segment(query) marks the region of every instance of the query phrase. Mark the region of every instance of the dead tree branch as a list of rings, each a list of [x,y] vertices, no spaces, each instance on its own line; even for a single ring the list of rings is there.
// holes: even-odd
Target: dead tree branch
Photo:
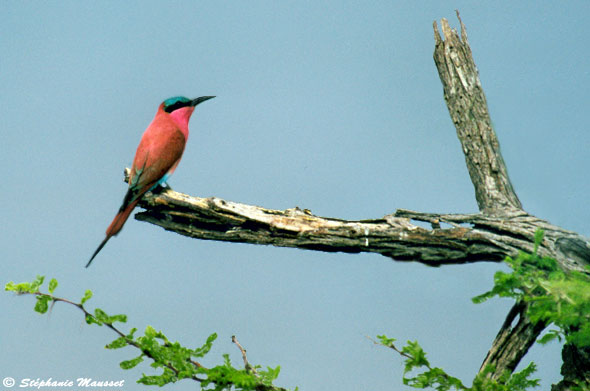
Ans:
[[[192,238],[278,246],[330,252],[342,252],[351,253],[370,252],[380,254],[396,260],[420,262],[432,266],[484,261],[501,261],[507,256],[516,256],[519,251],[532,252],[535,229],[542,228],[546,231],[545,241],[539,251],[543,255],[560,258],[567,267],[582,270],[579,261],[590,260],[590,256],[583,251],[575,258],[576,251],[590,246],[576,233],[562,229],[522,211],[515,211],[502,217],[483,214],[447,214],[425,213],[401,210],[378,219],[351,221],[315,216],[310,211],[297,208],[282,210],[275,210],[227,201],[216,197],[206,198],[193,197],[169,190],[160,193],[146,195],[139,204],[147,210],[136,214],[135,218]],[[412,222],[428,222],[435,227],[447,224],[448,228],[433,228],[428,230]]]
[[[574,233],[565,234],[563,230],[533,217],[524,212],[508,176],[507,169],[500,152],[498,139],[492,127],[486,100],[468,41],[466,29],[457,12],[461,28],[461,38],[455,29],[451,29],[446,19],[441,20],[444,41],[440,36],[437,24],[434,21],[434,32],[435,44],[434,59],[443,87],[445,100],[464,152],[466,163],[475,191],[476,199],[480,210],[484,216],[507,216],[523,213],[522,222],[529,220],[534,230],[541,228],[547,231],[546,241],[542,245],[543,251],[548,251],[548,255],[557,259],[563,268],[582,270],[589,263],[590,245],[586,239]],[[480,370],[491,364],[496,370],[488,375],[497,381],[505,371],[513,371],[546,326],[543,322],[533,324],[526,315],[526,305],[518,301],[509,313],[483,363]],[[578,380],[587,382],[588,370],[580,371]],[[578,348],[570,345],[569,348],[576,351],[576,357],[583,356]],[[564,365],[561,372],[573,365],[567,362],[564,354]],[[528,223],[520,224],[520,232],[526,232]],[[519,321],[512,326],[517,316]],[[588,361],[584,368],[590,368]]]
[[[481,212],[491,215],[502,215],[513,210],[521,210],[522,206],[509,179],[506,166],[500,152],[499,142],[493,129],[485,97],[467,38],[465,27],[460,19],[461,29],[461,38],[449,25],[447,20],[443,18],[441,22],[444,40],[440,36],[437,24],[434,22],[435,51],[434,58],[443,86],[445,100],[464,152],[466,163],[475,191],[476,199]]]

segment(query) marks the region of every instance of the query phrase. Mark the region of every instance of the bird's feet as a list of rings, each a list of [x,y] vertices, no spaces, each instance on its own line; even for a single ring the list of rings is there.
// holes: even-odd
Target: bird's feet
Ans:
[[[165,182],[162,184],[158,184],[152,191],[152,193],[156,194],[160,194],[164,192],[172,189],[170,185],[167,185],[169,184]]]

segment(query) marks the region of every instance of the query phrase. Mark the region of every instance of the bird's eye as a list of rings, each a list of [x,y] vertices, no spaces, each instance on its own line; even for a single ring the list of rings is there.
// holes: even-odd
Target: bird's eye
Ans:
[[[170,113],[176,110],[189,105],[191,101],[189,99],[182,97],[174,97],[176,98],[171,98],[164,101],[164,111]]]
[[[164,110],[169,113],[170,113],[175,110],[183,107],[186,106],[186,105],[181,102],[177,102],[173,104],[165,107]]]

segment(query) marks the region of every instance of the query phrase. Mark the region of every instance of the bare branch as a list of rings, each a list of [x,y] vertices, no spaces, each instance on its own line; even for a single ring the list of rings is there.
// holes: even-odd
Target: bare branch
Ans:
[[[480,368],[480,372],[484,370],[488,365],[493,365],[496,369],[488,375],[495,380],[499,379],[505,371],[513,372],[524,356],[537,339],[541,332],[546,328],[547,324],[541,321],[534,324],[525,316],[526,306],[524,303],[520,302],[514,305],[501,328]],[[512,324],[518,317],[518,321],[513,328]]]
[[[240,351],[241,352],[244,363],[245,369],[246,371],[251,372],[256,375],[257,373],[254,367],[252,367],[249,363],[247,358],[246,351],[239,342],[235,336],[234,334],[232,337],[232,342],[237,346]]]
[[[147,194],[139,203],[147,211],[136,214],[135,218],[192,238],[291,247],[318,251],[356,253],[364,252],[377,253],[399,261],[414,261],[433,266],[485,261],[501,261],[507,256],[516,256],[519,251],[532,252],[535,229],[542,228],[546,231],[544,246],[539,250],[541,254],[558,258],[565,263],[569,262],[571,268],[581,270],[582,266],[564,257],[557,244],[577,243],[581,254],[586,256],[586,262],[590,261],[590,245],[580,236],[520,211],[500,217],[483,214],[437,214],[399,210],[394,214],[375,219],[353,221],[315,216],[308,211],[295,208],[281,211],[227,201],[216,197],[206,198],[193,197],[169,190],[154,194]],[[415,224],[411,221],[447,223],[451,227],[428,229]]]
[[[456,128],[458,137],[461,142],[468,170],[475,189],[476,198],[480,211],[490,214],[501,215],[514,209],[521,210],[522,206],[511,184],[504,161],[501,154],[498,140],[492,126],[485,97],[467,38],[465,27],[461,21],[461,39],[456,30],[450,28],[447,20],[443,18],[441,22],[444,41],[440,35],[437,23],[434,22],[435,47],[434,58],[444,90],[444,95],[451,118]]]
[[[399,260],[416,261],[435,266],[446,264],[482,261],[501,261],[506,254],[516,252],[495,239],[478,230],[463,227],[435,230],[426,229],[413,224],[408,218],[391,215],[372,220],[350,221],[314,216],[310,212],[295,208],[282,211],[237,203],[216,198],[198,198],[168,190],[159,194],[148,194],[139,204],[148,211],[138,213],[135,218],[193,238],[279,246],[331,252],[345,252],[349,253],[372,252]],[[524,249],[531,244],[521,240]]]

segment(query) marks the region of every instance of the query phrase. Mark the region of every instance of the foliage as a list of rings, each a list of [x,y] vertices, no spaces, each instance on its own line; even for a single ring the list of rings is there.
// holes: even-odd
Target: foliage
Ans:
[[[187,348],[176,342],[172,342],[160,331],[148,325],[142,336],[135,336],[137,329],[133,328],[125,335],[114,324],[127,322],[126,314],[110,315],[97,307],[92,314],[84,307],[93,294],[88,289],[78,303],[54,296],[58,283],[54,278],[48,283],[48,293],[39,292],[45,278],[39,275],[34,281],[27,283],[7,283],[5,289],[20,294],[36,295],[35,311],[46,314],[50,304],[61,301],[75,306],[83,311],[87,323],[110,328],[120,336],[105,346],[109,349],[117,349],[128,346],[136,347],[140,353],[135,357],[120,363],[122,369],[134,368],[146,359],[152,360],[151,367],[162,371],[159,375],[143,375],[137,382],[142,384],[162,386],[183,379],[190,379],[199,382],[202,390],[284,390],[271,384],[279,376],[280,367],[263,369],[259,366],[252,366],[247,362],[244,349],[236,342],[242,352],[245,363],[245,369],[234,368],[227,354],[223,356],[223,364],[208,369],[196,361],[208,354],[217,335],[213,332],[201,347]],[[473,303],[481,303],[494,297],[509,297],[525,305],[527,316],[535,323],[540,321],[556,326],[537,341],[543,344],[555,339],[563,340],[581,347],[590,347],[590,274],[561,270],[555,260],[538,254],[538,250],[543,240],[543,231],[538,231],[535,236],[534,250],[532,254],[521,253],[514,259],[508,257],[505,261],[513,269],[510,273],[499,271],[494,275],[494,285],[491,290],[473,298]],[[431,366],[422,347],[415,341],[409,341],[400,351],[395,345],[395,339],[380,334],[375,343],[392,349],[405,358],[403,383],[414,388],[433,388],[439,391],[457,390],[480,391],[523,391],[539,385],[539,380],[530,378],[537,368],[533,362],[519,372],[505,372],[496,381],[491,378],[496,368],[489,366],[478,373],[470,388],[463,384],[461,380],[446,373],[443,369]]]
[[[268,367],[263,371],[260,366],[252,366],[247,363],[244,369],[235,368],[231,363],[228,355],[223,355],[223,364],[207,369],[196,360],[204,357],[210,350],[214,341],[218,337],[216,333],[211,334],[202,346],[194,348],[183,347],[179,342],[171,342],[161,331],[157,331],[151,326],[147,326],[142,336],[135,336],[138,328],[133,328],[126,334],[119,330],[114,324],[127,322],[127,316],[123,314],[110,315],[100,308],[95,308],[92,313],[87,310],[85,305],[92,296],[92,292],[88,289],[84,294],[79,303],[52,295],[58,285],[57,281],[53,278],[48,285],[48,293],[41,293],[40,288],[44,282],[44,276],[38,276],[34,281],[16,284],[12,282],[6,283],[5,290],[14,292],[18,294],[28,294],[36,296],[35,312],[43,314],[48,311],[50,303],[63,302],[78,307],[84,314],[87,325],[107,326],[120,336],[105,346],[109,349],[117,349],[129,346],[137,348],[141,354],[133,358],[120,363],[120,367],[125,370],[134,368],[146,359],[152,360],[151,367],[162,371],[159,375],[143,375],[137,382],[146,385],[154,385],[163,386],[184,379],[189,379],[199,382],[202,390],[213,390],[217,391],[226,390],[285,390],[272,384],[279,374],[280,367],[272,368]]]
[[[560,269],[554,259],[547,257],[543,257],[538,254],[538,249],[543,239],[543,231],[539,230],[536,234],[533,254],[521,253],[514,259],[507,257],[506,262],[512,269],[511,273],[497,271],[494,277],[494,285],[491,290],[472,299],[474,303],[481,303],[496,296],[513,298],[527,304],[526,314],[533,323],[542,321],[548,324],[552,324],[558,328],[549,331],[537,342],[544,344],[554,339],[565,340],[580,347],[590,346],[590,278],[588,274],[572,271],[566,272]]]
[[[543,230],[538,230],[535,235],[534,250],[532,254],[521,253],[514,259],[508,256],[505,260],[512,270],[510,273],[499,271],[494,275],[494,285],[492,289],[472,299],[474,303],[481,303],[496,296],[512,298],[526,305],[526,314],[534,324],[541,321],[558,327],[548,332],[537,341],[543,345],[556,338],[581,347],[590,347],[590,279],[589,274],[572,271],[566,272],[559,268],[556,260],[539,255],[538,251],[543,239]],[[425,353],[418,343],[409,341],[400,351],[394,344],[395,339],[380,334],[376,343],[392,349],[405,358],[405,364],[403,380],[404,384],[417,388],[433,388],[440,391],[452,390],[487,391],[522,391],[539,385],[539,380],[530,378],[536,369],[535,364],[531,363],[522,371],[514,373],[506,372],[496,381],[489,376],[496,369],[491,366],[484,368],[474,379],[471,387],[467,387],[458,379],[446,373],[443,369],[431,367]]]
[[[386,335],[379,335],[375,343],[392,349],[405,358],[405,363],[403,379],[403,383],[412,387],[422,389],[429,388],[433,388],[438,391],[460,390],[463,391],[523,391],[531,387],[536,387],[539,383],[539,379],[530,379],[536,368],[533,362],[522,371],[512,374],[506,372],[499,382],[491,379],[486,375],[494,371],[494,367],[488,367],[476,376],[471,387],[465,386],[460,379],[454,377],[448,374],[442,369],[437,367],[433,368],[426,357],[426,354],[417,341],[408,341],[406,345],[400,350],[395,346],[395,339],[387,337]]]

